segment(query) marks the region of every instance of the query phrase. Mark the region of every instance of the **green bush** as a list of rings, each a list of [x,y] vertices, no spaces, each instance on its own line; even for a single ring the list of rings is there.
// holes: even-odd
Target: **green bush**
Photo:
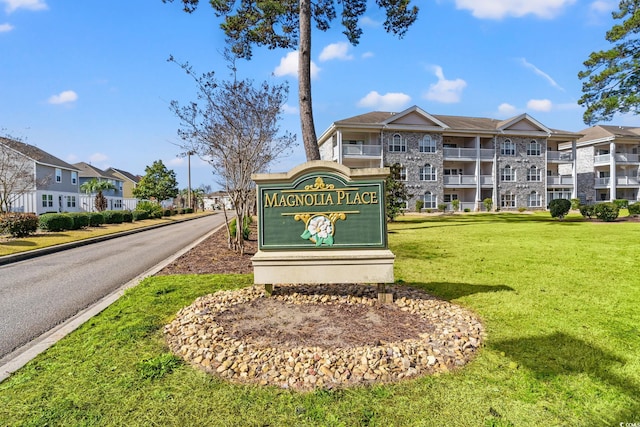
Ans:
[[[173,212],[173,210],[171,209],[164,209],[162,212],[162,216],[164,217],[168,217],[172,216]]]
[[[640,202],[636,202],[636,203],[631,204],[628,206],[629,214],[630,215],[640,215]]]
[[[580,199],[576,198],[573,198],[570,200],[571,204],[571,209],[574,210],[579,210],[580,206]]]
[[[455,211],[458,211],[460,206],[460,200],[456,199],[455,199],[451,201],[452,205],[452,209]]]
[[[252,218],[247,216],[244,217],[243,235],[243,239],[246,240],[249,238],[250,232],[249,224],[251,224],[252,220]],[[237,222],[235,217],[230,223],[229,228],[231,236],[234,237],[236,236],[237,226]]]
[[[105,224],[121,224],[123,221],[123,211],[109,210],[102,212],[104,219]]]
[[[472,212],[471,211],[471,209],[469,208],[464,208],[463,212],[464,211],[466,213]]]
[[[144,201],[137,204],[136,210],[142,210],[148,212],[148,218],[161,218],[163,215],[163,208],[159,204],[147,201]]]
[[[184,208],[184,213],[186,214],[190,214],[194,212],[193,208]]]
[[[580,213],[581,213],[583,217],[590,219],[594,216],[595,212],[594,213],[595,207],[594,205],[580,205],[579,207]]]
[[[76,212],[68,214],[73,218],[73,228],[71,229],[77,230],[88,227],[90,223],[90,217],[88,213],[84,212]]]
[[[617,218],[619,214],[619,210],[618,205],[612,202],[605,202],[603,203],[599,203],[595,205],[594,212],[596,217],[602,221],[609,222],[613,221]]]
[[[566,199],[553,199],[549,204],[549,209],[552,217],[561,220],[567,215],[570,210],[571,206],[571,202]]]
[[[438,210],[442,211],[440,212],[445,212],[447,207],[447,205],[445,204],[438,204],[437,207],[438,207]]]
[[[136,209],[137,210],[132,211],[133,220],[136,221],[144,220],[149,218],[149,212],[148,212],[144,210],[140,210]]]
[[[415,201],[415,208],[416,212],[421,212],[421,211],[424,206],[424,201],[419,199]]]
[[[133,215],[131,211],[122,211],[122,216],[124,224],[125,223],[129,223],[133,222]]]
[[[89,226],[92,227],[97,227],[105,223],[105,219],[102,213],[98,212],[91,212],[87,215],[89,215]]]
[[[628,207],[629,205],[629,201],[626,199],[616,199],[612,202],[619,208],[617,209],[624,209]]]
[[[45,214],[39,216],[39,229],[51,232],[56,232],[73,229],[74,225],[74,221],[72,217],[68,214],[54,213],[49,214]]]
[[[30,213],[8,213],[0,216],[0,233],[4,233],[9,234],[13,237],[25,237],[37,231],[39,223],[37,215]]]
[[[485,208],[488,211],[492,211],[493,201],[491,198],[486,198],[483,200],[483,204]]]
[[[179,215],[183,215],[185,213],[185,209],[183,208],[179,208],[175,210],[176,214]]]
[[[518,212],[520,212],[521,213],[526,211],[527,209],[524,207],[518,207]]]

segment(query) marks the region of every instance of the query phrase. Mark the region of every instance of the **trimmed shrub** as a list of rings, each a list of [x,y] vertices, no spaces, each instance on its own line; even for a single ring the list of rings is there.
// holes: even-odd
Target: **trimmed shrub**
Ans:
[[[163,215],[163,208],[159,204],[147,201],[144,201],[137,204],[136,210],[142,210],[148,212],[148,218],[161,218]]]
[[[135,221],[144,220],[149,218],[149,214],[147,211],[143,210],[139,210],[135,209],[137,210],[132,211],[133,220]]]
[[[422,200],[416,200],[415,205],[416,212],[421,212],[422,209],[424,205],[424,201]]]
[[[184,211],[185,214],[190,214],[194,212],[193,208],[185,208]]]
[[[92,227],[97,227],[105,223],[105,219],[102,213],[98,212],[91,212],[87,215],[89,215],[89,226]]]
[[[168,217],[172,216],[173,212],[173,210],[171,209],[164,209],[162,212],[162,216],[164,217]]]
[[[571,206],[571,202],[566,199],[553,199],[549,204],[549,209],[552,217],[561,220],[569,213]]]
[[[491,198],[486,198],[483,200],[483,204],[485,208],[488,211],[492,211],[493,201]]]
[[[438,204],[437,207],[438,207],[438,210],[442,211],[440,212],[445,212],[447,207],[447,205],[445,204]]]
[[[619,208],[617,209],[624,209],[628,207],[629,205],[629,201],[626,199],[616,199],[612,202]]]
[[[5,233],[9,234],[13,237],[25,237],[37,231],[39,223],[37,215],[30,213],[8,213],[0,216],[0,233]]]
[[[74,225],[74,221],[72,217],[68,214],[53,213],[55,214],[46,214],[40,215],[39,220],[39,229],[51,232],[56,232],[73,229]]]
[[[123,222],[123,218],[122,211],[108,210],[102,212],[104,219],[105,224],[120,224]]]
[[[580,205],[579,208],[580,212],[584,218],[586,218],[591,219],[594,215],[595,206],[593,205]]]
[[[185,213],[185,209],[183,208],[179,208],[175,210],[175,211],[177,215],[181,215]]]
[[[73,218],[73,227],[72,229],[76,230],[88,227],[90,222],[90,217],[88,213],[84,212],[76,212],[68,214]]]
[[[636,202],[636,203],[631,204],[628,206],[629,214],[630,215],[640,215],[640,202]]]
[[[580,199],[576,198],[573,198],[570,200],[571,204],[571,209],[574,210],[579,210],[580,206]]]
[[[129,223],[133,222],[133,215],[131,211],[122,211],[122,216],[124,224],[125,223]]]
[[[455,199],[451,201],[452,207],[452,208],[454,211],[458,211],[460,207],[460,201],[459,199]]]
[[[472,212],[471,211],[471,209],[469,208],[464,208],[463,212],[464,211],[466,213]]]
[[[618,205],[612,202],[605,202],[603,203],[599,203],[595,205],[594,212],[596,217],[601,220],[607,222],[612,222],[617,218],[619,214],[619,210]]]

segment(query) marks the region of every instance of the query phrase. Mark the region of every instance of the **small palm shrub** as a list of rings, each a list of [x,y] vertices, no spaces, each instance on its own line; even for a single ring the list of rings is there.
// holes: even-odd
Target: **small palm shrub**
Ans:
[[[248,239],[250,234],[250,228],[249,226],[252,222],[252,218],[248,216],[244,216],[244,224],[242,232],[244,241]],[[237,219],[235,218],[230,222],[229,226],[229,230],[232,237],[236,237],[237,227]]]
[[[3,233],[9,234],[13,237],[24,237],[36,232],[38,228],[39,222],[37,215],[30,213],[7,213],[0,216],[0,234]]]
[[[39,228],[46,231],[53,232],[57,232],[62,231],[69,230],[73,229],[74,225],[74,221],[72,217],[68,214],[54,213],[49,214],[45,214],[39,216]]]
[[[599,203],[595,205],[594,213],[597,218],[603,221],[608,222],[612,222],[617,218],[619,214],[619,210],[618,205],[612,202],[605,202],[603,203]]]

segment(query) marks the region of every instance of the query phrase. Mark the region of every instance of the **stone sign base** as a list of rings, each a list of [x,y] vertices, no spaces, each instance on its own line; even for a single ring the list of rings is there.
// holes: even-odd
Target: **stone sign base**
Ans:
[[[378,297],[381,302],[390,302],[391,295],[385,292],[385,284],[390,284],[394,282],[393,268],[395,256],[389,249],[328,250],[324,249],[315,251],[300,251],[293,253],[289,251],[259,251],[252,259],[255,284],[264,284],[268,294],[272,292],[274,284],[332,284],[351,283],[378,284]]]

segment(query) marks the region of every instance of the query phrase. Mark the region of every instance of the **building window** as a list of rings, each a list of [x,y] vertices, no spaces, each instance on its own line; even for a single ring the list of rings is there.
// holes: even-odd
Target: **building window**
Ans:
[[[542,205],[542,200],[540,194],[534,191],[530,193],[528,202],[528,206],[531,207],[541,207]]]
[[[540,143],[534,140],[532,140],[529,144],[527,148],[527,155],[532,156],[540,156],[541,154],[541,147]]]
[[[516,201],[515,196],[513,193],[509,192],[501,195],[501,207],[506,208],[514,208],[516,205]]]
[[[435,153],[436,149],[435,142],[429,135],[426,135],[420,140],[419,145],[419,150],[420,152],[431,153]]]
[[[527,171],[527,181],[539,181],[541,180],[541,176],[540,169],[535,166],[531,166]]]
[[[501,181],[515,181],[515,171],[508,165],[505,166],[505,167],[501,169]]]
[[[501,142],[500,149],[500,154],[504,156],[515,156],[515,144],[509,139],[504,140],[506,141]]]
[[[425,192],[423,197],[424,203],[424,208],[435,209],[437,206],[437,198],[432,192],[428,191],[426,192]]]
[[[122,199],[115,199],[114,202],[114,209],[122,209]]]
[[[392,152],[406,152],[406,142],[402,137],[400,134],[394,134],[390,143],[389,147],[389,151]]]
[[[429,164],[425,164],[424,166],[420,168],[420,180],[423,181],[435,181],[436,179],[436,169]]]
[[[462,175],[463,173],[462,169],[454,168],[445,168],[443,171],[444,175]]]
[[[74,196],[67,196],[67,208],[75,208],[76,206],[76,197]]]
[[[458,200],[458,194],[454,194],[456,193],[452,194],[444,194],[444,203],[449,203],[453,201],[454,200]]]
[[[401,166],[399,172],[400,177],[400,181],[407,181],[408,177],[407,176],[407,168],[403,166]]]
[[[77,172],[73,171],[71,173],[71,181],[73,185],[77,184],[77,176],[78,178]]]
[[[57,168],[55,170],[55,182],[57,183],[61,183],[62,181],[62,173],[61,169]]]
[[[44,208],[53,207],[53,195],[49,194],[43,194],[42,197],[42,207]]]

